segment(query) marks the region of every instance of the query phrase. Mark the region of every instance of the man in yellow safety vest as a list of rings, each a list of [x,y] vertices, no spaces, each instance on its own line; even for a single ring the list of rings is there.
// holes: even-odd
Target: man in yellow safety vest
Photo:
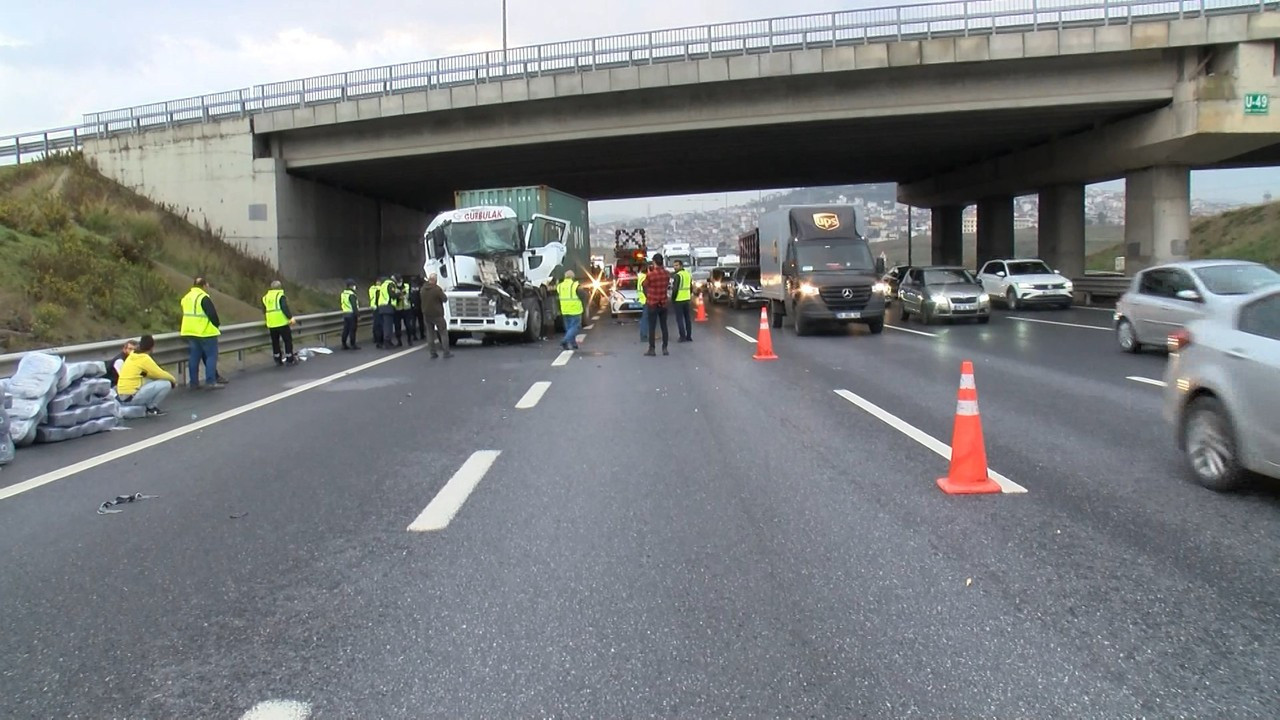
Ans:
[[[289,309],[281,281],[276,280],[271,282],[271,288],[262,299],[265,311],[265,322],[270,334],[275,364],[281,366],[288,362],[291,366],[298,361],[294,351],[291,327],[297,323]],[[284,347],[284,355],[282,355],[281,348],[282,340]]]
[[[343,314],[343,328],[341,338],[343,350],[360,350],[356,339],[358,327],[358,316],[359,308],[358,297],[355,289],[356,283],[354,279],[347,279],[345,288],[340,295],[340,308]]]
[[[557,292],[561,314],[564,320],[565,334],[560,346],[565,349],[578,349],[576,338],[581,325],[584,306],[579,292],[580,288],[579,284],[575,279],[575,273],[571,270],[565,270],[564,278],[557,286]]]
[[[208,292],[209,282],[203,277],[195,277],[192,287],[180,302],[182,314],[180,336],[187,339],[189,348],[188,371],[188,382],[191,389],[199,389],[199,366],[203,360],[205,367],[205,381],[204,388],[209,390],[220,389],[228,382],[217,373],[218,341],[220,320]]]
[[[382,285],[385,279],[384,275],[378,275],[374,283],[371,284],[368,291],[371,313],[372,337],[376,347],[382,349],[384,340],[382,323],[377,313],[381,303]]]
[[[636,283],[637,301],[641,307],[641,314],[639,322],[641,342],[648,342],[648,309],[644,285],[646,276],[646,267],[642,265],[639,269],[636,278]]]
[[[674,284],[673,291],[674,311],[679,338],[677,342],[690,342],[692,339],[691,335],[692,323],[690,308],[692,293],[692,277],[690,271],[684,267],[683,262],[677,259],[674,263]]]

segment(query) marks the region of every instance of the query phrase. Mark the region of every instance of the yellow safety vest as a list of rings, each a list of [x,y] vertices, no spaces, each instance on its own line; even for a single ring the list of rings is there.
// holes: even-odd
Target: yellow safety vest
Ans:
[[[379,299],[379,307],[391,305],[391,290],[394,286],[394,282],[388,279],[382,283],[380,289],[381,295]]]
[[[180,330],[180,336],[203,338],[220,336],[220,330],[214,326],[202,307],[202,300],[209,296],[202,288],[194,287],[180,300],[183,314]]]
[[[644,289],[644,285],[646,274],[642,272],[637,275],[637,299],[640,304],[646,304],[646,297]]]
[[[682,302],[691,300],[691,273],[686,269],[682,269],[675,274],[680,280],[680,285],[675,298],[675,302]]]
[[[290,323],[281,308],[281,300],[284,296],[284,291],[281,289],[271,289],[263,297],[262,301],[265,309],[265,323],[268,328],[284,327]]]
[[[561,314],[565,316],[581,315],[583,312],[583,306],[580,298],[578,294],[579,284],[576,280],[566,279],[561,281],[557,287]]]
[[[341,293],[340,300],[341,311],[348,314],[354,311],[357,303],[355,290],[347,289]]]
[[[410,297],[411,287],[409,283],[403,283],[401,287],[402,293],[399,303],[399,309],[404,310],[408,310],[411,306]]]
[[[368,292],[369,296],[370,306],[375,309],[378,305],[379,293],[379,287],[376,283],[370,285]]]

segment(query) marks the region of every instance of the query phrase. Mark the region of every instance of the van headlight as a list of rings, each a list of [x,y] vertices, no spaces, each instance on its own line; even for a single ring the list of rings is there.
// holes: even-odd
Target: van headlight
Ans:
[[[882,281],[878,281],[872,285],[872,290],[874,294],[885,295],[889,293],[890,289],[888,284]]]
[[[815,296],[819,294],[819,288],[809,283],[805,282],[800,285],[799,291],[802,295],[809,296]]]

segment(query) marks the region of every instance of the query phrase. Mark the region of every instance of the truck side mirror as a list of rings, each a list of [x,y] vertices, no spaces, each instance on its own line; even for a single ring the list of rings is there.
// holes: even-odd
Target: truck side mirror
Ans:
[[[438,227],[433,231],[431,236],[433,257],[438,258],[443,258],[445,254],[445,236],[443,227]]]

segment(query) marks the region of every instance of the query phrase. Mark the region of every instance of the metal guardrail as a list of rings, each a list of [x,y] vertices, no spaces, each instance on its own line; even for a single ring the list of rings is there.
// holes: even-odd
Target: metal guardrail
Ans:
[[[482,52],[296,79],[170,101],[86,114],[80,125],[0,137],[0,158],[33,159],[55,151],[78,148],[86,137],[100,137],[155,128],[249,116],[257,113],[402,93],[540,76],[698,59],[944,37],[1098,26],[1280,9],[1278,0],[958,0],[951,2],[891,6],[713,24],[608,36]]]
[[[1078,296],[1082,296],[1084,304],[1091,305],[1098,299],[1116,300],[1128,290],[1133,282],[1133,277],[1121,275],[1101,274],[1087,274],[1083,277],[1072,278],[1074,293]]]
[[[68,362],[105,361],[117,352],[130,338],[35,350],[0,355],[0,377],[11,377],[22,357],[30,352],[47,353],[62,356]],[[219,356],[236,353],[243,359],[243,353],[270,346],[270,336],[263,320],[221,327],[218,346]],[[156,347],[151,356],[162,366],[176,365],[179,370],[175,374],[180,383],[185,383],[185,369],[189,357],[187,340],[175,332],[155,335]],[[331,312],[297,316],[298,324],[293,329],[294,338],[315,338],[324,344],[329,334],[341,334],[343,312]],[[365,327],[370,317],[369,308],[360,310],[361,326]]]

